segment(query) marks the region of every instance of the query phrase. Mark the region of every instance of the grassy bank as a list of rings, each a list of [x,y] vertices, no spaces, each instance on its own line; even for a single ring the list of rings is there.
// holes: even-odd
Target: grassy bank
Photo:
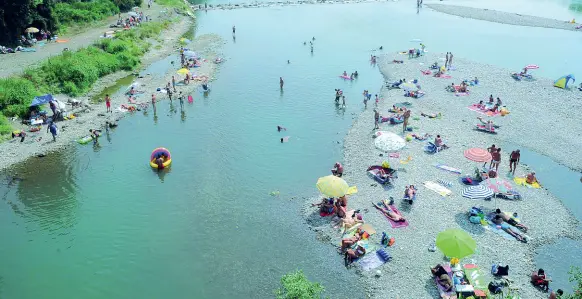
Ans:
[[[165,29],[170,26],[171,21],[165,21],[144,23],[138,27],[118,33],[114,39],[102,39],[96,42],[91,46],[72,52],[67,52],[49,59],[38,66],[24,70],[23,75],[0,79],[0,113],[6,116],[24,116],[34,96],[47,93],[60,94],[66,94],[72,96],[78,96],[88,91],[98,79],[106,75],[122,70],[130,71],[139,66],[141,57],[147,52],[151,45],[148,39],[156,37]]]

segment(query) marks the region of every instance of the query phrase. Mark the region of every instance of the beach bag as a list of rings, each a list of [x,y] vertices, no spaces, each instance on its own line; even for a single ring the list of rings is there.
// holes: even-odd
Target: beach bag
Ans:
[[[493,294],[498,294],[502,292],[503,287],[500,283],[492,281],[492,282],[489,283],[488,287],[489,291]]]
[[[478,216],[474,215],[469,217],[469,221],[474,224],[479,224],[481,222],[481,218]]]

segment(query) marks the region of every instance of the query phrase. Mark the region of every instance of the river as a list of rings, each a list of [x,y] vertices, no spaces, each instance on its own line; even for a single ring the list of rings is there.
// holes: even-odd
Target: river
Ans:
[[[575,58],[558,53],[579,53],[582,49],[576,32],[510,26],[460,18],[423,9],[418,11],[412,2],[329,5],[307,5],[221,11],[198,12],[197,34],[216,33],[224,38],[223,54],[225,58],[209,95],[194,94],[194,103],[182,110],[165,102],[159,105],[157,114],[139,112],[122,120],[120,126],[102,139],[100,147],[80,146],[39,159],[35,158],[14,168],[23,181],[5,181],[0,187],[0,285],[0,298],[186,298],[271,298],[282,274],[302,268],[309,278],[323,283],[330,298],[363,297],[354,272],[345,270],[338,255],[329,245],[316,241],[298,210],[305,197],[316,195],[315,180],[328,174],[332,164],[342,158],[342,140],[353,119],[363,108],[360,95],[365,88],[375,93],[382,85],[382,76],[369,62],[370,55],[381,45],[385,51],[395,51],[414,46],[410,39],[421,38],[432,52],[454,51],[455,55],[519,70],[524,64],[536,63],[542,67],[536,74],[554,78],[573,71],[570,65]],[[147,163],[151,150],[162,145],[171,150],[174,163],[164,176],[152,171]],[[347,97],[347,109],[337,109],[333,102],[334,88],[343,88]],[[344,71],[359,71],[358,81],[344,81],[337,77]],[[313,55],[303,42],[315,37]],[[284,91],[279,90],[279,76],[285,79]],[[236,40],[230,34],[233,24],[237,27]],[[276,125],[287,127],[288,131],[277,133]],[[290,136],[288,143],[279,143],[282,136]]]

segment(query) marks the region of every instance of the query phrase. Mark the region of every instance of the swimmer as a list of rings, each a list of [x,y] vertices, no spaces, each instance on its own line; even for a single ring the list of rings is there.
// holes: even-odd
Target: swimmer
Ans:
[[[383,50],[383,46],[381,46],[380,45],[379,50]]]
[[[345,77],[347,77],[347,73],[345,70],[342,75]]]
[[[101,130],[99,130],[89,129],[90,135],[93,140],[94,144],[98,144],[98,139],[101,134]]]
[[[280,79],[280,88],[283,89],[284,83],[283,79],[282,78],[281,76]]]
[[[288,130],[286,128],[279,126],[277,126],[278,133],[279,132],[283,130],[284,131]]]
[[[354,77],[356,77],[357,79],[358,75],[357,69],[354,73]]]
[[[315,37],[312,37],[312,41],[315,41]]]
[[[353,81],[354,77],[354,73],[351,73],[350,75],[350,79],[352,79]]]
[[[290,64],[290,60],[287,60],[287,63]]]
[[[345,108],[346,106],[346,97],[344,96],[342,96],[342,107]]]

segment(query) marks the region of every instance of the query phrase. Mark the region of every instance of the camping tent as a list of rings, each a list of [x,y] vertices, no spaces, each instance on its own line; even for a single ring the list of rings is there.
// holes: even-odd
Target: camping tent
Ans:
[[[563,88],[563,89],[568,88],[568,84],[571,79],[573,83],[574,81],[575,83],[575,79],[574,75],[570,74],[569,75],[563,76],[558,79],[554,82],[554,86],[556,87]]]
[[[47,95],[38,96],[34,98],[30,106],[31,107],[38,106],[49,103],[49,102],[54,100],[52,95],[50,94],[45,94]]]

